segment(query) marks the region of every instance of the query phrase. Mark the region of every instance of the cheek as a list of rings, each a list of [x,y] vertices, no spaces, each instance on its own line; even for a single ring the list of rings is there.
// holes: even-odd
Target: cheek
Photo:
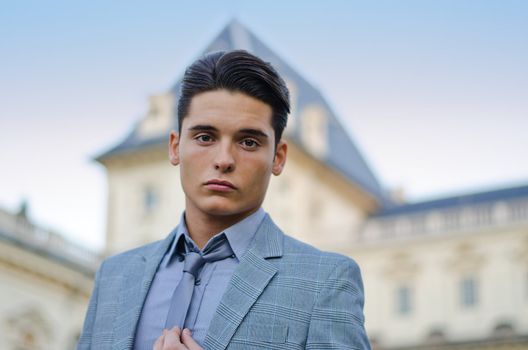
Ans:
[[[202,168],[206,166],[210,163],[208,158],[210,154],[203,149],[193,147],[189,147],[184,152],[180,153],[180,166],[182,169],[182,171],[195,171]]]
[[[258,194],[265,191],[267,187],[271,174],[272,164],[268,160],[264,159],[260,159],[258,162],[253,159],[247,161],[243,163],[245,168],[243,172],[247,182],[248,182],[248,190],[253,193]]]
[[[181,182],[183,187],[187,187],[191,184],[194,188],[194,184],[201,182],[203,179],[204,173],[207,166],[204,157],[194,155],[187,154],[186,157],[182,158],[179,165],[180,171],[180,176]]]

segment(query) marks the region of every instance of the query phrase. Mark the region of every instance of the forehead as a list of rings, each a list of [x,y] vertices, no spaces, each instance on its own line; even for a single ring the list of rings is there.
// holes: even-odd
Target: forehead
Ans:
[[[272,108],[266,103],[241,92],[234,92],[223,89],[205,92],[195,95],[191,100],[187,116],[182,121],[183,125],[195,124],[212,123],[217,127],[230,126],[248,127],[253,126],[263,128],[271,128]]]

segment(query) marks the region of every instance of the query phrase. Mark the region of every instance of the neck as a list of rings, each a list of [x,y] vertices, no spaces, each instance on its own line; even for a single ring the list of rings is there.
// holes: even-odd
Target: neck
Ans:
[[[203,249],[207,242],[216,234],[241,221],[258,210],[258,208],[252,210],[248,212],[245,212],[233,215],[212,215],[204,213],[198,210],[194,210],[187,206],[185,213],[185,220],[187,229],[190,237],[195,242],[199,249]]]

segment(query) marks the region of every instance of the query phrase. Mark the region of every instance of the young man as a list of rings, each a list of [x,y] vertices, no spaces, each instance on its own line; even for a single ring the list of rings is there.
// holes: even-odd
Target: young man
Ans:
[[[356,262],[344,256],[322,252],[285,235],[261,208],[271,175],[280,175],[284,167],[287,153],[287,144],[282,138],[289,111],[288,91],[283,80],[269,64],[244,51],[212,53],[194,62],[185,72],[178,108],[179,130],[171,132],[169,142],[169,157],[172,164],[180,167],[180,179],[185,195],[186,208],[176,229],[164,240],[106,259],[98,271],[78,349],[135,349],[139,350],[208,349],[370,349],[364,328],[362,279]]]

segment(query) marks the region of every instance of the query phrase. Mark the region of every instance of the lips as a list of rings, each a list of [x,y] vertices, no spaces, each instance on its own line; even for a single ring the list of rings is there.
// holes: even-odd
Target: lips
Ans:
[[[216,191],[220,191],[224,192],[236,190],[236,186],[231,183],[227,181],[220,180],[214,179],[215,180],[210,180],[208,181],[204,184],[208,189]]]

